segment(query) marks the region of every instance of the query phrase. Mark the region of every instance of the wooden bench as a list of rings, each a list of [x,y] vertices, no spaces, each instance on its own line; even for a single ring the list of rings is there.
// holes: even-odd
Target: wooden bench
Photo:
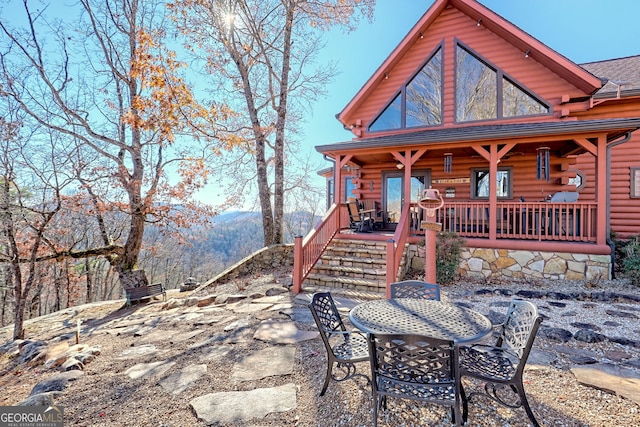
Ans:
[[[166,301],[166,291],[164,287],[161,283],[157,283],[149,285],[143,286],[127,289],[126,292],[127,306],[131,305],[133,301],[137,301],[153,297],[159,295],[163,295],[163,300]]]

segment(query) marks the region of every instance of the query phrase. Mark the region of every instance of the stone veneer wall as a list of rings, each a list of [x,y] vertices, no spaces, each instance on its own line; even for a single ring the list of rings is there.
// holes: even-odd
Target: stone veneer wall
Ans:
[[[459,273],[463,276],[473,278],[510,277],[520,279],[530,278],[572,280],[610,280],[612,270],[611,257],[607,255],[597,255],[514,250],[474,248],[464,248],[461,254],[462,260],[459,267]],[[424,260],[415,255],[411,265],[415,269],[424,269]]]

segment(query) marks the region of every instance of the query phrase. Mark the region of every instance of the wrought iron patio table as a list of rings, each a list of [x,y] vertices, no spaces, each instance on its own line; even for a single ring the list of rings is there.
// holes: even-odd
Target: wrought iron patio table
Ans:
[[[359,304],[350,311],[349,318],[353,325],[364,332],[372,333],[417,334],[443,339],[452,340],[457,344],[471,343],[480,340],[491,332],[492,325],[489,319],[483,315],[470,309],[453,304],[439,301],[407,298],[408,299],[394,299],[374,300]]]

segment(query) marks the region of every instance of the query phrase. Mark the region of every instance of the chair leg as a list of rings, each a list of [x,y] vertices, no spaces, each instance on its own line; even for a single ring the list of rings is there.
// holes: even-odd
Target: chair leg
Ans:
[[[534,426],[535,427],[539,427],[539,424],[536,419],[531,409],[525,394],[524,388],[522,384],[517,384],[516,388],[523,407],[527,415]]]
[[[466,394],[461,383],[460,388],[461,398],[463,407],[462,418],[462,424],[466,424],[468,417],[468,402]]]
[[[373,427],[377,427],[378,416],[379,408],[381,404],[380,397],[374,393],[372,401],[373,405]]]
[[[329,361],[327,365],[327,370],[325,379],[323,387],[320,393],[320,397],[324,395],[328,387],[331,377],[333,365],[333,362]]]

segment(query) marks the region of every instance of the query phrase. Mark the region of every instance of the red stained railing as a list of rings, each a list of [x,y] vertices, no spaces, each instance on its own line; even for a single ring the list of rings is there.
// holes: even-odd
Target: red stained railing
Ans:
[[[329,210],[323,219],[316,228],[309,233],[304,239],[298,235],[294,240],[293,289],[296,294],[302,291],[302,283],[307,276],[328,245],[340,228],[341,221],[345,224],[345,220],[346,210],[334,204]],[[346,217],[346,222],[348,225],[348,217]]]

